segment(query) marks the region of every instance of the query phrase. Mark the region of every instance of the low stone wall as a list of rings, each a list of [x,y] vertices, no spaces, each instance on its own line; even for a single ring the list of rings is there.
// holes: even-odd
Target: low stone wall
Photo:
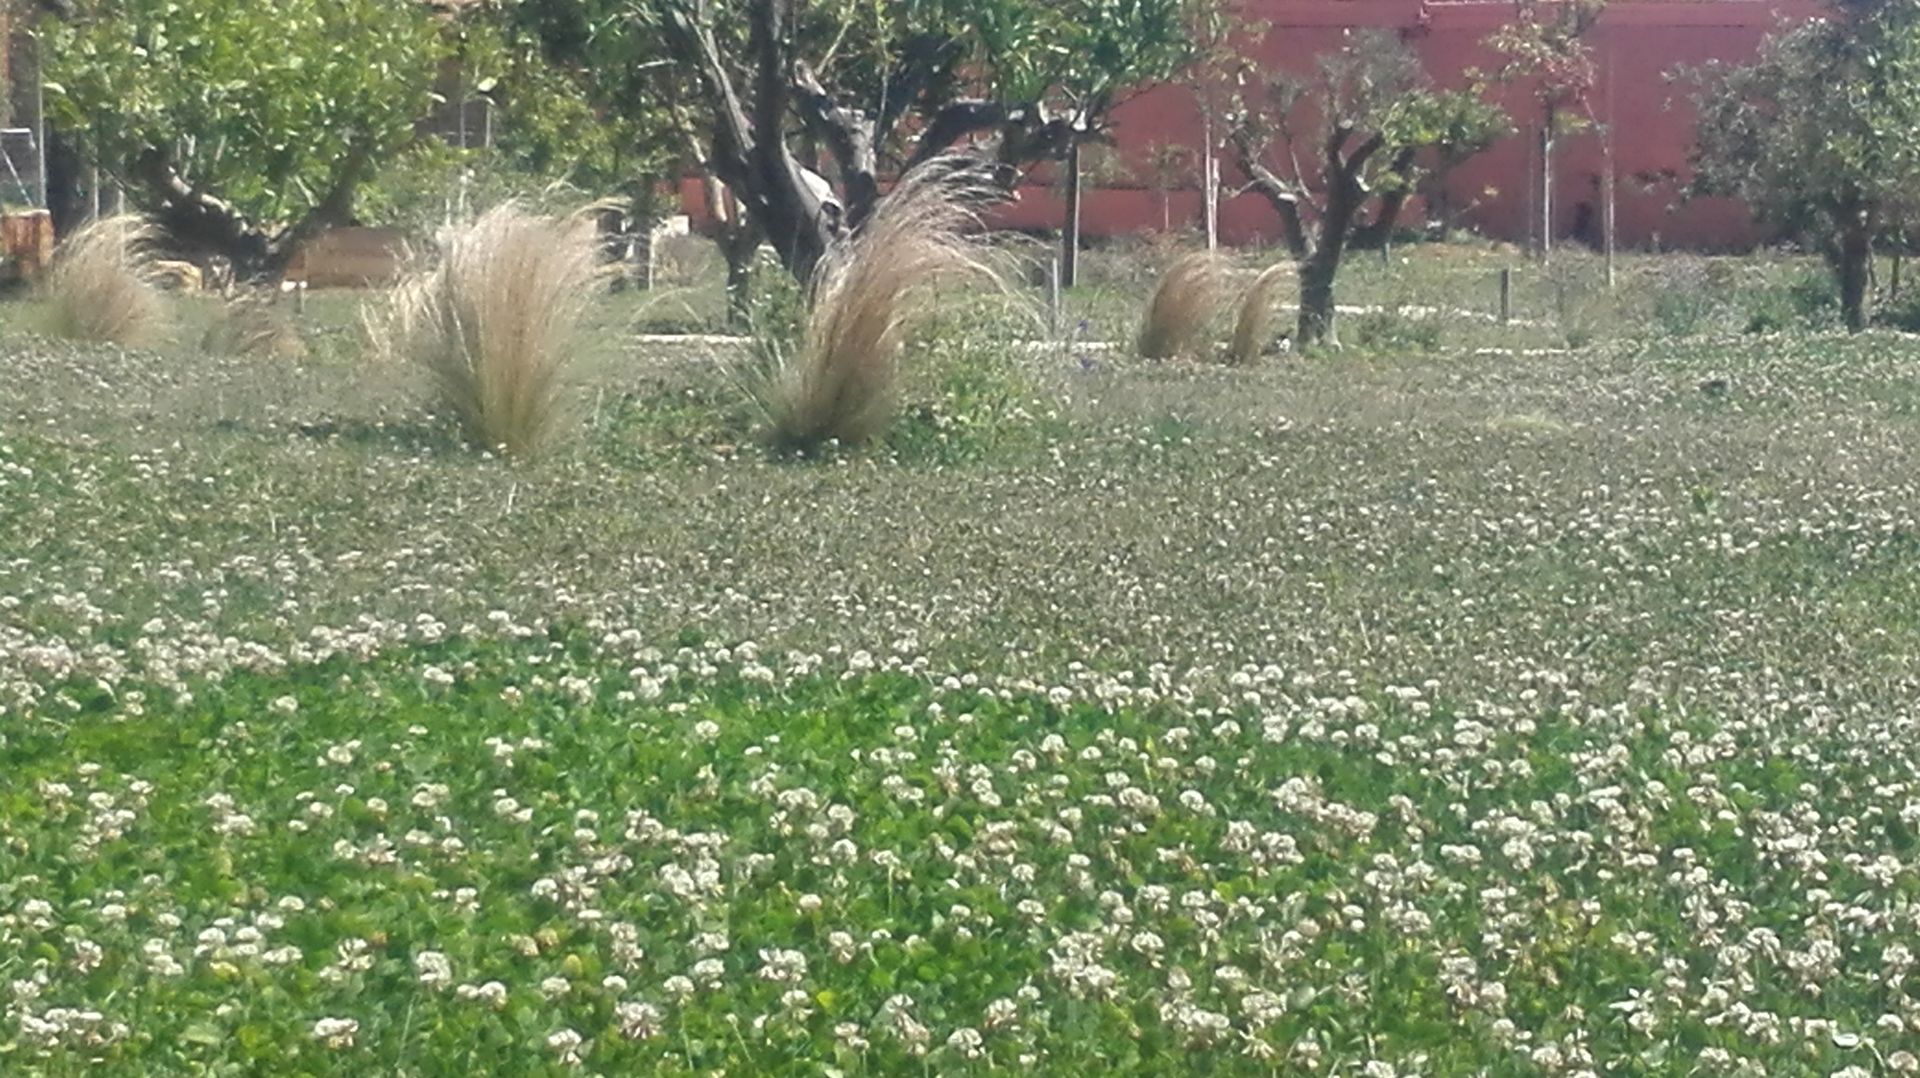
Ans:
[[[309,288],[374,287],[389,284],[398,279],[407,258],[408,243],[406,235],[399,230],[386,228],[346,227],[329,230],[309,241],[295,256],[286,273],[286,280],[305,283]]]

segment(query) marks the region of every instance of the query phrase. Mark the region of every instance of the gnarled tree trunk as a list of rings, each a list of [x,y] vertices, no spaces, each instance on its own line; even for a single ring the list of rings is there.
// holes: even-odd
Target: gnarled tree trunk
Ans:
[[[1335,296],[1334,287],[1340,265],[1353,230],[1353,221],[1366,195],[1356,179],[1343,171],[1328,194],[1326,210],[1321,218],[1313,251],[1301,264],[1299,278],[1300,305],[1297,332],[1298,343],[1303,346],[1318,344],[1337,345]]]
[[[372,165],[372,152],[364,146],[354,146],[342,162],[327,193],[296,222],[271,230],[254,222],[230,202],[197,188],[180,175],[166,151],[151,147],[131,161],[126,179],[139,193],[139,200],[174,243],[188,250],[223,256],[232,262],[235,279],[259,283],[277,283],[302,244],[325,229],[350,223],[353,198]]]
[[[1831,256],[1839,282],[1842,311],[1845,323],[1850,332],[1860,332],[1868,326],[1868,302],[1872,280],[1872,225],[1867,213],[1855,210],[1844,214],[1837,247]]]

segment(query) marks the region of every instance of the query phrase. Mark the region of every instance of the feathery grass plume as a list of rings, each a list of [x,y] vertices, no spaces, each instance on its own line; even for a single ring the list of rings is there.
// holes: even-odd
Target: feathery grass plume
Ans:
[[[432,376],[441,397],[474,445],[518,457],[537,451],[555,435],[561,416],[560,375],[570,356],[571,339],[600,272],[591,221],[584,213],[561,219],[533,216],[510,202],[494,208],[470,224],[449,228],[440,237],[438,261],[397,285],[389,311],[369,324],[373,335],[392,334],[393,352],[421,365]]]
[[[815,270],[808,304],[794,344],[763,346],[748,388],[765,412],[776,445],[805,452],[834,439],[844,444],[864,442],[882,432],[892,419],[897,402],[901,350],[912,332],[931,311],[931,287],[943,279],[961,275],[999,283],[999,275],[987,264],[978,234],[978,207],[1000,196],[979,160],[958,153],[934,159],[907,174],[879,204],[862,230],[831,248]]]
[[[247,288],[226,300],[202,339],[202,350],[219,353],[289,360],[305,358],[308,352],[306,344],[285,306],[274,291],[264,288]]]
[[[42,286],[47,333],[68,339],[135,346],[153,343],[165,329],[166,303],[148,273],[158,229],[146,218],[136,215],[121,215],[92,221],[63,242]]]
[[[1147,307],[1137,342],[1139,354],[1146,359],[1166,359],[1193,353],[1203,347],[1205,331],[1217,307],[1224,277],[1223,260],[1214,252],[1196,251],[1177,258],[1161,276]]]
[[[1247,288],[1240,302],[1234,330],[1229,347],[1229,360],[1236,365],[1248,365],[1259,359],[1272,337],[1272,323],[1276,298],[1283,285],[1290,283],[1294,276],[1294,267],[1289,263],[1282,262],[1263,270]]]

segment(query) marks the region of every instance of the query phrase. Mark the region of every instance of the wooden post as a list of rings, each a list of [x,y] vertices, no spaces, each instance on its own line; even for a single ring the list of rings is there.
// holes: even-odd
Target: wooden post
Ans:
[[[1512,270],[1508,268],[1501,268],[1499,276],[1499,323],[1504,326],[1510,324],[1511,316]]]

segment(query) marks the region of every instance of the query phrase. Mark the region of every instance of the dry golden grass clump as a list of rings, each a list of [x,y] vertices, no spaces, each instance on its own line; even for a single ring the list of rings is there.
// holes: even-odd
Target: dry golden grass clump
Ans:
[[[535,216],[509,202],[442,234],[438,261],[397,285],[389,309],[370,321],[369,330],[379,348],[418,363],[430,374],[443,401],[474,445],[517,457],[537,451],[557,433],[562,414],[560,377],[569,358],[573,336],[600,270],[591,219],[583,214],[561,219]]]
[[[807,310],[795,346],[776,350],[750,389],[765,411],[774,441],[786,449],[809,450],[830,441],[853,445],[876,436],[891,422],[897,403],[901,353],[914,328],[932,311],[932,286],[955,275],[998,282],[978,235],[976,206],[996,195],[984,181],[977,162],[955,155],[930,161],[906,176],[881,202],[863,229],[828,252],[815,271]]]
[[[135,346],[150,344],[162,335],[166,320],[166,305],[149,272],[157,230],[145,217],[123,215],[92,221],[62,243],[42,287],[47,333],[67,339]]]
[[[1149,302],[1138,337],[1137,348],[1143,358],[1158,360],[1196,354],[1206,347],[1205,332],[1218,307],[1225,280],[1224,266],[1221,258],[1213,252],[1199,251],[1184,255],[1175,260],[1161,276]]]
[[[1229,359],[1233,364],[1246,365],[1255,362],[1261,357],[1272,337],[1272,323],[1276,298],[1281,289],[1294,279],[1294,266],[1284,262],[1267,268],[1254,279],[1241,298],[1234,331],[1229,346]]]
[[[226,301],[203,337],[202,348],[206,351],[226,354],[292,360],[305,358],[308,353],[306,344],[285,305],[275,293],[267,289],[246,289]]]

